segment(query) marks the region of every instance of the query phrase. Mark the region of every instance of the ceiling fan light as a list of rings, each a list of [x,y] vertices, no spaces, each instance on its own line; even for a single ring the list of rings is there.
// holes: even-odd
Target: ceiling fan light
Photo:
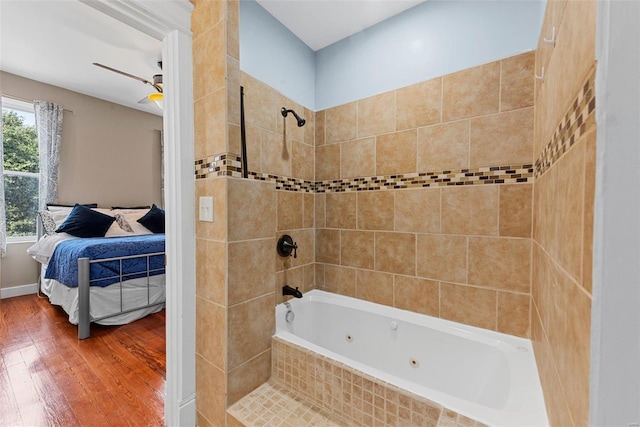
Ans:
[[[163,109],[163,94],[161,93],[152,93],[148,95],[148,98],[152,101],[161,109]]]

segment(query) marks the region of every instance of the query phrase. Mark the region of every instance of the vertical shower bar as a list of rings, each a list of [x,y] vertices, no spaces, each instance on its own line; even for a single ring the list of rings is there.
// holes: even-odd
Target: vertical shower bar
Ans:
[[[244,88],[242,85],[240,88],[240,98],[241,96],[240,105],[240,110],[241,118],[240,116],[241,126],[241,143],[242,169],[243,177],[246,178],[248,177],[247,156],[246,141],[245,118],[244,113]]]
[[[90,292],[89,288],[90,284],[90,262],[89,258],[78,258],[78,296],[79,312],[78,335],[78,339],[87,339],[90,335]]]

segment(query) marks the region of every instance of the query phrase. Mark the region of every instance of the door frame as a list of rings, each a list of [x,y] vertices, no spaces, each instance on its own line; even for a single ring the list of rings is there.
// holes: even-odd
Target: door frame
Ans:
[[[195,374],[195,198],[193,104],[191,12],[194,6],[187,0],[165,0],[159,1],[131,0],[77,0],[150,36],[162,41],[164,94],[163,109],[165,188],[166,234],[166,253],[167,257],[166,276],[166,383],[164,425],[196,425]]]

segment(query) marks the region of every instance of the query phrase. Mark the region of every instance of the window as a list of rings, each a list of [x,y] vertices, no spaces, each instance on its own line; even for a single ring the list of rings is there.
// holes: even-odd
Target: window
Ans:
[[[4,156],[3,162],[4,168],[5,204],[7,236],[7,241],[19,240],[36,235],[36,219],[38,207],[39,175],[39,154],[34,109],[32,104],[2,97],[2,136]]]

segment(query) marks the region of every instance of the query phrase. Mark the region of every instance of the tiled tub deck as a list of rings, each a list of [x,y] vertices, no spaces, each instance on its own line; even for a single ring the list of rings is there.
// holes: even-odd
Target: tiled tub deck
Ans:
[[[228,413],[245,426],[415,426],[451,427],[460,426],[469,427],[485,425],[449,410],[433,402],[405,391],[299,346],[274,337],[272,344],[272,375],[269,381],[230,407]]]

